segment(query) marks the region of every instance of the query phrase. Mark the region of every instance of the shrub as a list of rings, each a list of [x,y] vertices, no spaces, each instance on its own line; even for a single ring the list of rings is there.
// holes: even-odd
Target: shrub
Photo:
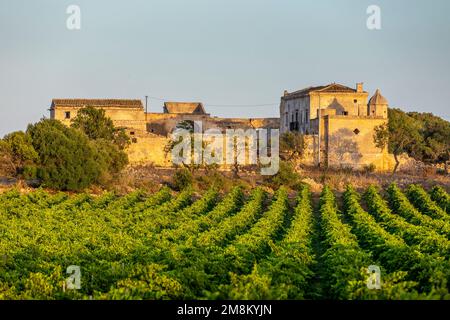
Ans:
[[[181,168],[183,169],[178,169],[175,173],[173,177],[173,189],[180,191],[187,188],[188,187],[192,186],[193,180],[193,176],[191,172],[187,169],[185,168]]]
[[[119,149],[119,147],[109,141],[103,139],[99,139],[92,142],[96,152],[95,158],[97,163],[100,165],[101,171],[98,182],[103,185],[107,184],[117,177],[117,176],[121,171],[128,163],[128,157],[126,153]]]
[[[28,165],[24,167],[22,173],[22,177],[25,179],[30,179],[30,180],[38,178],[37,177],[37,173],[38,169],[37,165]]]
[[[293,161],[303,158],[307,146],[304,135],[299,133],[292,132],[288,132],[283,134],[280,138],[280,155],[284,160],[289,161]]]
[[[9,149],[15,163],[19,164],[24,178],[31,179],[37,178],[41,180],[43,186],[61,190],[77,191],[90,186],[95,183],[105,184],[116,178],[118,173],[128,164],[128,155],[122,150],[126,145],[126,139],[122,136],[124,132],[114,128],[110,119],[105,117],[104,113],[92,108],[80,110],[80,117],[75,118],[74,127],[68,127],[56,120],[45,119],[36,124],[29,126],[26,133],[16,133],[6,136],[4,141],[9,142]]]
[[[372,163],[368,165],[364,165],[363,168],[364,173],[368,174],[369,173],[374,173],[376,169],[376,165]]]
[[[9,144],[3,140],[0,140],[0,175],[5,176],[12,176],[16,174],[16,172],[15,168],[13,164],[13,159]]]
[[[20,131],[7,134],[2,141],[0,147],[2,155],[2,159],[9,167],[9,171],[11,174],[20,176],[31,179],[35,177],[36,165],[39,158],[37,153],[32,144],[31,136],[21,131]]]
[[[282,186],[285,186],[291,188],[296,188],[300,184],[301,178],[299,174],[295,170],[291,162],[281,161],[279,170],[277,174],[272,176],[265,177],[265,180],[269,186],[273,189],[277,189]]]
[[[113,143],[121,150],[125,149],[130,143],[130,139],[123,128],[116,128],[110,118],[106,117],[105,110],[88,106],[78,111],[77,116],[72,123],[72,127],[80,130],[87,135],[90,140],[100,140],[102,139]]]
[[[225,177],[222,173],[215,169],[210,169],[205,172],[197,172],[194,177],[195,179],[195,184],[198,189],[202,190],[206,190],[210,188],[218,188],[224,191],[229,191],[235,184],[236,180]]]
[[[96,148],[89,140],[86,135],[79,131],[68,127],[56,120],[45,119],[34,125],[29,125],[27,132],[31,137],[33,145],[39,156],[39,166],[37,170],[37,177],[42,180],[43,186],[63,190],[79,190],[88,187],[100,177],[104,164],[97,162],[98,158],[98,152]]]

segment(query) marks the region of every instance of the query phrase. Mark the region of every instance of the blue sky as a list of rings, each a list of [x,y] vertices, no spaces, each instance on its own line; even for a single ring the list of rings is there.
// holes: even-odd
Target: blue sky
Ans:
[[[298,0],[131,0],[127,1],[97,0],[0,0],[0,135],[15,130],[24,130],[27,124],[48,115],[48,108],[52,98],[143,98],[147,95],[165,100],[202,101],[212,115],[234,117],[278,117],[278,103],[284,89],[291,91],[308,86],[336,82],[351,86],[362,80],[371,95],[378,87],[393,106],[409,111],[427,111],[450,119],[450,0],[423,1],[327,0],[304,1]],[[66,8],[73,3],[81,8],[81,30],[71,31],[66,28]],[[382,29],[374,31],[366,29],[367,7],[373,4],[381,7]],[[150,111],[162,112],[162,100],[150,99]]]

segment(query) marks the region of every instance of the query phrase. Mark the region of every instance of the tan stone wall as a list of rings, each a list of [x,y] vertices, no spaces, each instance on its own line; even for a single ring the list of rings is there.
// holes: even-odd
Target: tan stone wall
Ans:
[[[205,125],[211,117],[208,115],[184,114],[153,113],[146,113],[147,130],[148,132],[160,135],[167,136],[174,130],[178,123],[185,121],[201,121],[205,127]]]
[[[363,104],[367,104],[367,93],[343,94],[321,94],[320,103],[322,107],[331,104],[331,108],[323,111],[321,122],[321,152],[322,163],[331,167],[346,167],[361,168],[366,165],[374,164],[378,170],[392,170],[394,163],[392,158],[386,151],[382,152],[376,147],[373,141],[374,128],[388,120],[374,117],[363,117],[357,116],[364,108],[355,108],[354,99]],[[172,166],[170,156],[164,153],[164,147],[169,141],[169,135],[179,122],[187,120],[202,122],[204,131],[213,128],[225,129],[280,128],[280,118],[258,118],[252,119],[211,117],[207,115],[154,113],[145,114],[141,108],[104,108],[107,117],[111,118],[116,126],[127,128],[133,142],[129,147],[127,151],[131,163],[152,163],[156,166]],[[307,148],[303,163],[310,165],[318,165],[318,136],[306,135]],[[76,116],[79,108],[59,107],[51,111],[51,118],[57,119],[68,125]],[[311,97],[311,109],[318,107],[318,97]],[[344,110],[348,111],[350,116],[343,116],[337,115]],[[71,112],[71,120],[64,119],[67,111]],[[317,119],[311,121],[312,126],[317,128]],[[311,112],[311,117],[315,117],[315,113]],[[358,134],[353,133],[358,128]]]
[[[145,130],[145,116],[143,110],[139,108],[103,108],[106,116],[113,120],[115,126],[120,127],[134,128],[140,130]],[[77,115],[80,108],[70,107],[57,107],[50,111],[50,118],[62,121],[65,125],[70,125],[71,121],[76,118]],[[70,120],[65,118],[66,112],[70,112]]]
[[[318,162],[318,152],[317,154],[318,146],[318,136],[316,135],[307,135],[303,138],[305,138],[305,149],[304,154],[302,158],[301,163],[307,166],[317,166]]]
[[[202,121],[203,131],[214,128],[223,129],[238,129],[261,128],[270,128],[279,129],[279,118],[257,118],[253,119],[237,118],[225,118],[211,117],[208,115],[180,114],[149,113],[148,112],[147,116],[147,130],[148,132],[160,135],[167,136],[174,130],[178,123],[189,120],[190,121]]]
[[[243,118],[223,118],[213,117],[208,120],[208,128],[231,129],[257,129],[261,128],[274,129],[280,129],[280,123],[279,118],[253,118],[249,119]]]
[[[387,119],[371,118],[364,118],[344,116],[330,116],[324,118],[324,128],[323,132],[324,138],[324,144],[326,156],[326,160],[329,167],[351,167],[360,169],[367,165],[374,164],[379,171],[389,170],[390,167],[386,149],[382,151],[374,144],[374,130],[376,126],[386,123]]]
[[[163,167],[167,167],[171,166],[170,157],[170,153],[167,159],[164,151],[164,147],[169,141],[169,139],[165,137],[157,135],[145,133],[137,133],[132,137],[138,141],[130,145],[126,150],[131,164],[152,164],[156,166]]]
[[[350,167],[356,169],[361,169],[371,164],[375,165],[377,171],[391,171],[395,163],[392,155],[388,154],[386,150],[382,151],[376,147],[373,138],[375,127],[386,122],[386,119],[374,118],[365,118],[344,116],[330,116],[321,118],[321,161],[322,165],[334,168]],[[318,164],[318,135],[305,135],[306,147],[306,151],[302,163],[309,166],[314,166]],[[352,132],[356,129],[360,130],[358,134]]]
[[[164,148],[170,140],[169,135],[179,122],[187,120],[196,121],[201,121],[203,126],[203,131],[212,128],[218,128],[224,131],[229,128],[234,129],[265,128],[279,128],[279,122],[278,118],[260,118],[254,119],[232,118],[222,118],[212,117],[208,114],[199,115],[195,114],[145,113],[141,108],[103,108],[107,117],[111,118],[115,126],[127,128],[127,132],[132,140],[131,144],[127,149],[130,163],[135,164],[144,163],[148,164],[152,162],[155,166],[168,167],[172,166],[171,157],[170,152],[167,156],[164,151]],[[72,107],[55,107],[50,112],[50,118],[59,120],[69,126],[71,122],[76,117],[80,108]],[[70,119],[65,118],[65,112],[70,112]]]
[[[317,114],[320,102],[320,107],[326,109],[335,109],[337,115],[341,115],[345,111],[351,116],[367,116],[368,114],[367,104],[368,100],[368,92],[354,93],[324,93],[312,92],[310,95],[310,105],[311,119],[317,118]],[[358,100],[355,104],[354,100]]]
[[[387,118],[388,116],[388,105],[386,104],[379,104],[377,105],[370,105],[369,108],[369,113],[371,116]]]
[[[152,164],[159,167],[172,167],[172,160],[171,153],[165,154],[164,147],[170,142],[170,138],[164,136],[146,133],[135,132],[132,138],[134,141],[126,150],[131,164]],[[236,156],[242,156],[245,160],[245,165],[250,165],[250,152],[247,145],[244,150],[239,150]],[[223,143],[223,152],[222,156],[223,164],[220,168],[229,168],[226,164],[226,159],[227,141],[224,136]],[[245,140],[248,145],[252,145],[253,140],[250,138]],[[192,163],[195,161],[191,158]],[[255,150],[255,157],[256,155],[256,148]]]

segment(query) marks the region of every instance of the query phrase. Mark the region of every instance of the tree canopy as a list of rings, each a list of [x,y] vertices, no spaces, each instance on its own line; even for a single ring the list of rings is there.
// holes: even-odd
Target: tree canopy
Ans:
[[[110,118],[106,117],[105,111],[103,109],[95,108],[91,106],[84,107],[78,111],[77,116],[73,121],[71,125],[72,127],[80,130],[86,134],[91,140],[97,140],[101,139],[113,142],[122,150],[130,144],[130,139],[123,128],[116,128]]]
[[[389,121],[387,125],[381,125],[375,129],[374,141],[379,148],[383,148],[388,147],[389,152],[394,155],[396,162],[394,173],[397,169],[399,164],[398,155],[405,153],[417,160],[427,163],[445,163],[450,160],[450,123],[429,113],[418,113],[416,112],[406,113],[399,109],[389,109]]]
[[[31,137],[27,134],[20,131],[7,134],[0,143],[1,155],[2,153],[3,166],[8,167],[5,171],[11,174],[23,175],[26,178],[34,178],[36,169],[35,164],[38,159],[38,155],[33,147]]]
[[[303,157],[306,147],[306,143],[303,135],[299,133],[292,132],[288,132],[281,135],[280,144],[280,154],[284,160],[289,161],[301,159]]]
[[[85,134],[80,131],[67,127],[57,120],[51,120],[45,119],[34,125],[29,125],[27,132],[31,137],[33,142],[33,146],[39,155],[39,165],[37,173],[38,177],[42,180],[44,186],[61,190],[79,190],[89,186],[99,179],[102,170],[101,166],[96,160],[96,149]]]
[[[79,111],[79,117],[75,118],[73,126],[69,127],[56,120],[44,119],[37,123],[29,126],[26,132],[16,132],[6,135],[0,142],[0,173],[5,175],[21,177],[26,179],[38,178],[43,186],[61,190],[81,190],[95,183],[105,185],[114,179],[117,175],[128,163],[128,158],[123,149],[128,145],[129,139],[124,130],[115,128],[112,121],[106,117],[103,110],[88,107]]]
[[[418,156],[422,161],[432,163],[442,163],[450,160],[450,122],[444,120],[444,119],[437,117],[430,113],[422,113],[412,112],[407,114],[421,124],[420,132],[423,140],[417,150]]]

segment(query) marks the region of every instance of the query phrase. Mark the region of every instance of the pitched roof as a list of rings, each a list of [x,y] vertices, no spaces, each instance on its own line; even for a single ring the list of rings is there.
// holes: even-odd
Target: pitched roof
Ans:
[[[143,109],[143,106],[141,100],[121,99],[53,99],[51,107],[71,107],[80,108],[88,106],[96,107],[101,108],[139,108]]]
[[[370,99],[368,104],[371,105],[388,105],[388,102],[386,98],[382,96],[380,91],[378,88],[375,93]]]
[[[314,86],[302,89],[291,93],[287,93],[284,97],[285,98],[295,98],[308,95],[312,92],[317,92],[338,93],[353,93],[357,92],[357,90],[340,84],[333,83],[323,86]]]
[[[164,105],[164,113],[181,114],[206,114],[205,110],[202,103],[198,102],[165,102]]]

